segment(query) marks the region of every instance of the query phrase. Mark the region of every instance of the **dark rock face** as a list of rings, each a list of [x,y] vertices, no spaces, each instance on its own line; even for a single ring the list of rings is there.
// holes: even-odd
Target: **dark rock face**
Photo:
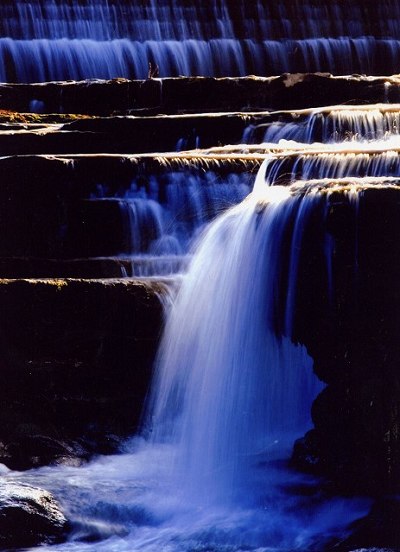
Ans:
[[[52,495],[48,492],[28,485],[7,482],[2,484],[0,491],[0,546],[1,550],[35,546],[41,544],[52,544],[62,541],[68,528],[68,523]]]
[[[353,524],[353,531],[350,537],[335,547],[336,552],[347,552],[351,550],[353,552],[356,547],[359,552],[391,552],[399,550],[400,536],[400,504],[399,500],[393,497],[386,497],[376,501],[368,515]],[[371,548],[379,544],[381,548]]]
[[[87,458],[94,453],[109,453],[115,451],[121,438],[134,433],[137,429],[143,404],[151,377],[152,364],[162,323],[161,296],[167,292],[162,283],[145,283],[129,280],[43,280],[1,280],[0,285],[0,359],[2,374],[0,424],[0,462],[14,469],[24,469],[54,462],[73,462],[77,459]]]
[[[399,88],[399,80],[397,76],[389,77],[369,78],[358,75],[347,77],[334,77],[327,73],[298,73],[272,77],[212,78],[204,77],[174,78],[139,80],[116,79],[109,81],[92,81],[49,83],[40,85],[30,84],[0,84],[0,109],[28,112],[32,99],[41,102],[43,113],[74,113],[96,115],[109,115],[115,112],[145,114],[191,112],[256,110],[263,109],[298,109],[346,103],[398,102],[400,97]]]
[[[315,372],[328,385],[314,403],[312,413],[315,429],[295,446],[294,459],[296,465],[327,476],[344,492],[358,492],[378,495],[400,491],[400,374],[399,370],[400,348],[400,293],[398,284],[400,276],[400,249],[398,245],[400,234],[400,198],[398,189],[368,189],[360,196],[357,214],[345,199],[334,198],[327,220],[327,230],[334,239],[333,262],[333,291],[331,303],[315,275],[323,273],[318,259],[309,252],[307,256],[318,264],[303,263],[303,280],[300,284],[297,329],[297,338],[306,345],[315,362]]]
[[[262,117],[239,114],[219,114],[212,116],[176,116],[134,117],[78,118],[74,121],[64,124],[61,128],[47,125],[44,131],[35,127],[22,125],[26,128],[18,128],[21,132],[12,134],[0,133],[0,155],[37,154],[70,154],[74,153],[85,154],[102,152],[131,154],[137,153],[175,151],[179,143],[187,149],[195,149],[199,144],[204,148],[229,143],[240,143],[245,126],[253,121],[262,121]],[[269,116],[264,116],[267,122]]]

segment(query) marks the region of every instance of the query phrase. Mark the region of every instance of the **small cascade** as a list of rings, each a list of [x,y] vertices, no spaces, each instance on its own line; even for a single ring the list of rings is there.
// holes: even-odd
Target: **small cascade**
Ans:
[[[131,255],[133,275],[144,276],[167,274],[179,272],[179,267],[185,267],[187,263],[185,257],[194,241],[206,224],[228,208],[242,201],[250,191],[251,175],[240,175],[233,173],[218,175],[212,171],[194,172],[185,170],[166,172],[158,176],[152,175],[147,178],[139,176],[133,180],[128,190],[124,192],[119,191],[110,198],[110,192],[101,187],[91,197],[91,201],[118,201],[126,239],[125,250],[118,253]]]
[[[349,177],[398,177],[400,173],[400,164],[398,151],[390,150],[365,153],[358,151],[336,153],[332,151],[317,153],[302,153],[279,157],[271,161],[268,167],[268,176],[278,184],[286,184],[300,180],[327,179],[337,179]]]
[[[278,120],[288,118],[288,114],[277,114],[277,121],[249,125],[243,133],[243,143],[255,144],[260,142],[271,143],[276,143],[282,140],[291,140],[296,142],[310,144],[315,142],[332,143],[379,140],[388,140],[399,134],[400,122],[400,106],[396,104],[379,104],[368,106],[336,106],[329,108],[317,109],[307,112],[301,111],[295,114],[297,119]]]
[[[318,132],[318,126],[321,130],[322,142],[359,141],[378,140],[389,139],[391,136],[399,134],[400,122],[400,106],[396,105],[390,105],[386,106],[378,105],[362,109],[357,108],[332,110],[325,117],[322,115],[314,117],[310,122],[310,129],[314,137]]]

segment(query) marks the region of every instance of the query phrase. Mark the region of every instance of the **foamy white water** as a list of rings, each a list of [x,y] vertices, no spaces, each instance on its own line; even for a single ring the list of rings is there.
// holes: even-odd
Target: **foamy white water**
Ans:
[[[286,552],[294,550],[320,552],[324,545],[333,539],[347,536],[349,523],[367,513],[369,502],[361,499],[325,498],[320,492],[312,479],[294,473],[282,466],[261,466],[248,492],[259,494],[259,504],[238,503],[229,505],[201,506],[197,500],[182,500],[182,495],[170,473],[169,460],[174,451],[168,445],[156,446],[139,442],[130,444],[134,452],[99,459],[82,468],[45,468],[25,474],[24,479],[51,489],[60,500],[67,513],[74,523],[74,533],[68,543],[51,546],[43,546],[32,549],[83,552],[103,551],[112,552],[154,552],[158,550],[169,552],[192,552],[196,551],[223,552]]]

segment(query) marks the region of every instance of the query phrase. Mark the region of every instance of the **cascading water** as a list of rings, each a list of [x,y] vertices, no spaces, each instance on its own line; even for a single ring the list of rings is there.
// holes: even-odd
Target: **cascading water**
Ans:
[[[243,133],[242,142],[252,144],[263,143],[276,143],[282,140],[292,140],[299,143],[311,144],[315,142],[334,143],[376,140],[390,140],[393,136],[399,134],[400,125],[399,106],[395,104],[380,104],[369,106],[334,106],[330,108],[316,109],[312,110],[307,113],[301,112],[296,113],[296,118],[289,120],[280,120],[268,123],[254,124],[248,126]],[[280,118],[286,119],[283,113]]]
[[[104,78],[125,77],[142,79],[148,77],[149,63],[158,67],[160,77],[184,75],[241,76],[248,74],[275,75],[287,72],[326,71],[338,74],[393,74],[399,71],[400,38],[397,23],[400,9],[399,2],[383,3],[340,1],[316,3],[309,1],[289,3],[282,0],[272,5],[264,2],[247,3],[230,0],[209,0],[201,6],[177,0],[151,1],[131,5],[121,0],[105,1],[86,0],[76,3],[59,0],[3,2],[0,8],[0,81],[26,82],[63,79]]]
[[[336,152],[333,150],[313,153],[306,150],[300,151],[291,155],[277,157],[270,165],[268,169],[269,178],[281,184],[286,184],[299,180],[308,180],[318,178],[325,179],[333,179],[349,177],[397,177],[400,172],[399,157],[396,150],[379,151],[364,153],[360,150],[353,151]]]
[[[212,170],[193,171],[183,170],[179,171],[167,171],[156,175],[140,176],[133,179],[128,190],[112,192],[101,186],[91,196],[92,201],[118,201],[126,239],[125,249],[117,252],[131,263],[131,274],[140,277],[147,276],[176,274],[186,268],[190,248],[206,224],[227,209],[243,200],[251,190],[251,175],[230,173],[218,175]]]
[[[182,464],[180,478],[184,478],[192,496],[211,500],[215,499],[230,500],[246,471],[244,465],[253,463],[281,440],[286,431],[291,437],[309,422],[309,407],[319,386],[314,380],[307,356],[302,349],[296,350],[287,338],[278,339],[273,332],[274,319],[278,316],[275,302],[280,293],[280,281],[283,277],[280,256],[284,238],[295,212],[300,212],[301,221],[296,227],[300,234],[306,222],[306,212],[312,209],[313,199],[304,212],[296,203],[283,198],[288,197],[288,189],[276,187],[269,190],[272,200],[263,206],[255,194],[216,223],[208,233],[195,257],[169,321],[159,357],[158,383],[155,387],[149,415],[154,426],[152,442],[169,440],[177,444],[178,464]],[[290,281],[287,292],[289,298],[294,282]],[[199,302],[203,307],[194,309]]]
[[[134,180],[121,201],[121,209],[128,207],[130,222],[127,226],[127,233],[131,234],[130,253],[171,254],[183,254],[188,252],[191,242],[204,225],[228,207],[240,202],[250,191],[249,177],[245,175],[228,174],[222,177],[217,175],[212,171],[203,172],[197,174],[193,171],[169,172],[161,177],[150,176],[145,183],[139,179]],[[147,230],[151,235],[151,227],[155,228],[152,239],[147,239],[144,244],[141,238]]]
[[[287,466],[293,440],[310,427],[310,406],[322,385],[313,374],[311,362],[304,348],[291,342],[292,322],[297,303],[296,287],[305,234],[311,223],[324,232],[330,185],[326,183],[295,183],[290,187],[266,186],[264,180],[265,165],[260,172],[252,194],[242,203],[224,214],[209,227],[200,241],[177,298],[171,309],[157,363],[155,380],[144,420],[143,436],[129,443],[123,455],[101,459],[81,468],[63,467],[39,469],[23,475],[25,481],[43,484],[57,495],[75,527],[70,542],[57,546],[57,550],[155,551],[186,552],[196,550],[224,551],[319,550],[327,543],[345,535],[348,522],[367,513],[369,502],[364,500],[329,498],[320,491],[313,480],[290,471]],[[326,259],[324,272],[327,294],[331,293],[330,258],[332,247],[320,253]],[[4,476],[13,479],[17,475],[10,473]],[[342,189],[339,182],[333,189]]]
[[[315,143],[308,145],[282,139],[277,135],[278,147],[268,144],[230,146],[226,148],[214,148],[202,153],[205,163],[204,168],[197,170],[188,167],[175,170],[168,168],[156,174],[138,174],[132,181],[128,189],[101,186],[90,196],[90,201],[104,201],[117,203],[120,213],[124,238],[112,254],[123,258],[128,275],[141,277],[173,275],[186,269],[191,245],[205,226],[222,211],[244,199],[250,191],[251,173],[232,173],[235,167],[228,162],[219,173],[207,167],[207,154],[228,156],[234,151],[251,159],[253,152],[261,158],[267,155],[268,150],[274,151],[267,168],[268,179],[276,184],[286,185],[298,180],[319,179],[397,177],[400,173],[398,150],[400,144],[397,134],[398,111],[395,106],[382,106],[343,108],[339,106],[327,111],[328,115],[320,120],[321,110],[312,110],[309,114],[309,134],[316,126],[315,119],[319,121],[319,131],[323,138],[330,136],[331,121],[335,121],[335,127],[346,123],[349,141],[324,144]],[[286,137],[286,129],[283,125],[282,135]]]

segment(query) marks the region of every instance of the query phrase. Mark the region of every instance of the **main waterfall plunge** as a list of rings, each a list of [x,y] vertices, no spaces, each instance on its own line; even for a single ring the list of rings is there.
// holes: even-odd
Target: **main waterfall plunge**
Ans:
[[[258,176],[253,192],[247,199],[212,223],[200,240],[178,296],[168,316],[156,367],[155,379],[146,410],[142,435],[132,440],[121,455],[101,458],[84,467],[51,467],[27,472],[22,479],[52,489],[74,525],[71,540],[56,550],[156,551],[223,551],[320,550],[325,544],[345,535],[349,522],[367,513],[368,501],[332,498],[325,495],[312,479],[291,471],[288,466],[293,441],[311,427],[310,412],[312,402],[323,386],[312,372],[312,363],[304,348],[290,341],[296,304],[296,284],[305,232],[312,218],[323,228],[327,210],[328,191],[320,184],[266,187],[263,167]],[[327,293],[332,293],[330,271],[332,245],[328,237],[322,240],[326,262],[324,278]],[[17,475],[10,472],[6,476],[12,479]],[[342,193],[355,197],[350,190]]]
[[[296,216],[293,211],[298,210],[300,223],[295,225],[294,234],[301,233],[312,199],[305,208],[299,207],[287,188],[275,187],[259,198],[255,192],[244,202],[217,221],[204,236],[169,318],[159,356],[157,377],[149,410],[149,416],[153,429],[151,442],[170,441],[177,446],[177,464],[181,471],[179,478],[193,497],[207,503],[214,500],[225,502],[233,498],[249,468],[280,445],[286,433],[299,434],[310,424],[309,415],[311,403],[319,387],[306,354],[301,348],[295,348],[286,337],[277,337],[274,332],[275,319],[279,318],[280,279],[285,280],[280,252],[289,225]],[[295,247],[289,265],[292,273],[287,288],[287,320],[282,320],[284,327],[290,324],[297,260]],[[295,234],[292,241],[298,245],[300,239]]]

